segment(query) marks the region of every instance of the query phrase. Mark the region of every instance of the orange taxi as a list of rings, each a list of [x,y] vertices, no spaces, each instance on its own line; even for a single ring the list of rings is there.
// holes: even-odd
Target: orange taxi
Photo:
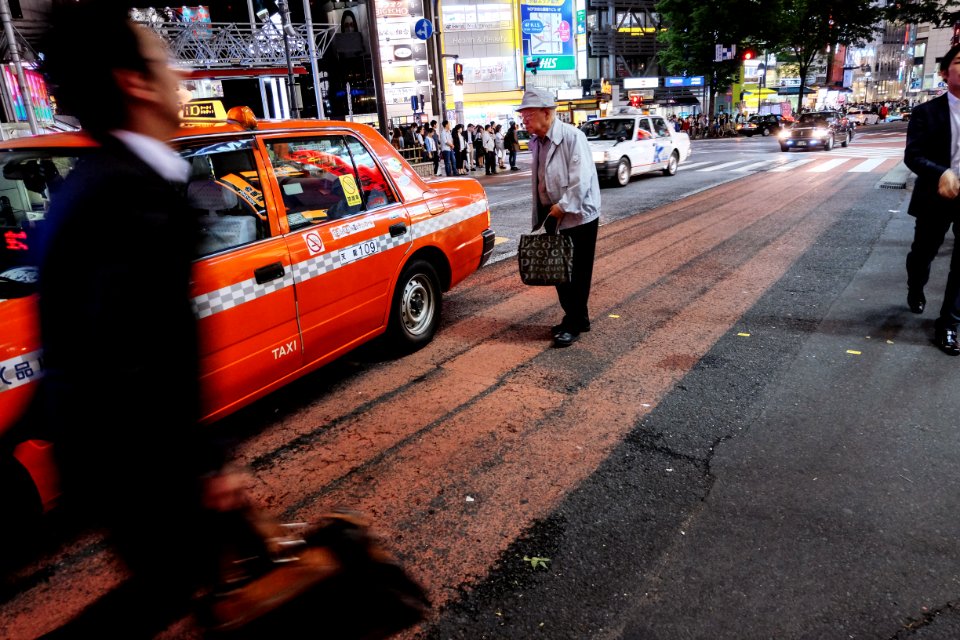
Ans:
[[[482,186],[471,178],[449,178],[426,183],[382,136],[369,126],[337,121],[257,122],[246,108],[234,108],[228,120],[184,127],[172,143],[193,168],[185,191],[204,232],[196,251],[192,295],[201,338],[201,363],[205,423],[219,419],[380,335],[402,350],[412,350],[430,341],[440,322],[441,295],[482,266],[494,249],[488,202]],[[43,372],[35,306],[36,268],[30,264],[29,246],[60,183],[93,142],[82,134],[61,134],[0,142],[0,370],[0,438],[19,420]],[[6,433],[6,447],[0,449],[0,485],[3,489],[2,513],[37,514],[51,507],[57,498],[56,475],[50,461],[50,445],[26,426],[25,433]],[[109,215],[123,203],[109,203],[97,225],[123,224]],[[83,278],[83,265],[77,265],[77,278]]]

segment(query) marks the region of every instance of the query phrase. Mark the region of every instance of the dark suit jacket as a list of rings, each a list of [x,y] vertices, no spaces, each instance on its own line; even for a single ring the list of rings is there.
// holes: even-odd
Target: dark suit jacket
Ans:
[[[951,160],[951,122],[947,95],[945,94],[915,108],[911,113],[908,128],[904,162],[918,176],[915,185],[908,211],[911,216],[925,216],[934,215],[943,211],[945,207],[956,207],[954,202],[943,198],[937,193],[939,180],[944,171],[950,168]]]
[[[47,428],[51,427],[66,486],[81,484],[96,491],[108,486],[114,501],[164,491],[163,484],[177,485],[183,490],[220,463],[219,453],[195,423],[199,412],[197,332],[190,296],[191,265],[196,244],[196,222],[180,192],[117,140],[110,140],[100,149],[80,160],[52,201],[41,243],[39,297],[44,364],[40,396]]]

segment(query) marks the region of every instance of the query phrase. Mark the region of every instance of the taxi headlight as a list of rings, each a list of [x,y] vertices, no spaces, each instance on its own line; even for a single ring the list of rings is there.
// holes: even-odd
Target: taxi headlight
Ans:
[[[601,163],[605,162],[606,157],[606,153],[602,151],[593,151],[592,156],[593,162],[597,163]]]
[[[829,133],[826,129],[822,128],[815,128],[813,131],[813,136],[819,138],[826,137]]]

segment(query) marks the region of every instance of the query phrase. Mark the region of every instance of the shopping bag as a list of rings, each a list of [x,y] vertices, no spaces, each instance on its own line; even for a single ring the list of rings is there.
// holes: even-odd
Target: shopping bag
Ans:
[[[521,235],[518,248],[518,257],[520,277],[524,284],[532,286],[553,286],[570,282],[572,278],[573,256],[573,240],[568,236],[559,234],[535,233]]]
[[[389,637],[424,620],[430,603],[423,589],[373,535],[367,522],[356,513],[339,512],[326,515],[315,524],[282,525],[260,514],[253,514],[248,518],[249,534],[239,545],[227,545],[221,569],[221,581],[207,598],[207,626],[212,637],[226,640],[301,637],[305,629],[315,629],[318,637],[346,640],[377,640]]]

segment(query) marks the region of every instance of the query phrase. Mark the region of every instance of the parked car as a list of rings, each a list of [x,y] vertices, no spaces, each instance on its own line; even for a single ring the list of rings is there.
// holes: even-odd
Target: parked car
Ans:
[[[754,115],[749,117],[746,122],[741,123],[737,125],[737,134],[751,137],[757,134],[764,136],[778,133],[782,126],[782,116],[775,114],[765,114],[763,115]]]
[[[849,109],[846,113],[847,118],[858,125],[870,125],[877,124],[879,120],[879,114],[863,109]]]
[[[529,131],[523,129],[519,129],[516,131],[516,135],[520,151],[524,151],[528,150],[528,146],[530,137]]]
[[[845,148],[854,137],[853,128],[848,121],[839,111],[828,111],[807,112],[800,115],[796,123],[789,128],[785,128],[779,133],[780,150],[786,152],[792,149],[810,149],[819,148],[829,151],[838,143]]]
[[[200,355],[204,422],[215,421],[381,335],[386,346],[409,352],[429,342],[439,327],[442,294],[481,267],[492,253],[494,240],[487,197],[480,183],[470,178],[448,178],[425,183],[382,136],[367,125],[328,121],[256,122],[248,108],[234,108],[229,121],[183,128],[171,143],[193,168],[185,191],[202,230],[193,268],[192,294],[202,346]],[[35,307],[37,271],[28,248],[35,242],[58,184],[97,143],[83,134],[58,134],[0,142],[0,188],[9,200],[12,212],[0,227],[4,237],[0,260],[0,434],[5,434],[24,412],[44,371]],[[58,493],[49,445],[28,427],[11,457],[5,447],[0,461],[4,516],[13,524],[21,514],[38,514],[55,504]],[[122,202],[104,203],[104,216],[90,224],[122,224]],[[93,362],[90,371],[109,385],[109,353],[100,372]],[[83,278],[83,265],[77,265],[77,278]]]
[[[619,186],[626,186],[632,176],[659,170],[669,176],[675,175],[680,163],[686,161],[692,152],[688,134],[676,131],[662,116],[636,115],[625,114],[588,121],[581,126],[581,130],[585,133],[592,151],[593,160],[601,180],[610,180]]]

